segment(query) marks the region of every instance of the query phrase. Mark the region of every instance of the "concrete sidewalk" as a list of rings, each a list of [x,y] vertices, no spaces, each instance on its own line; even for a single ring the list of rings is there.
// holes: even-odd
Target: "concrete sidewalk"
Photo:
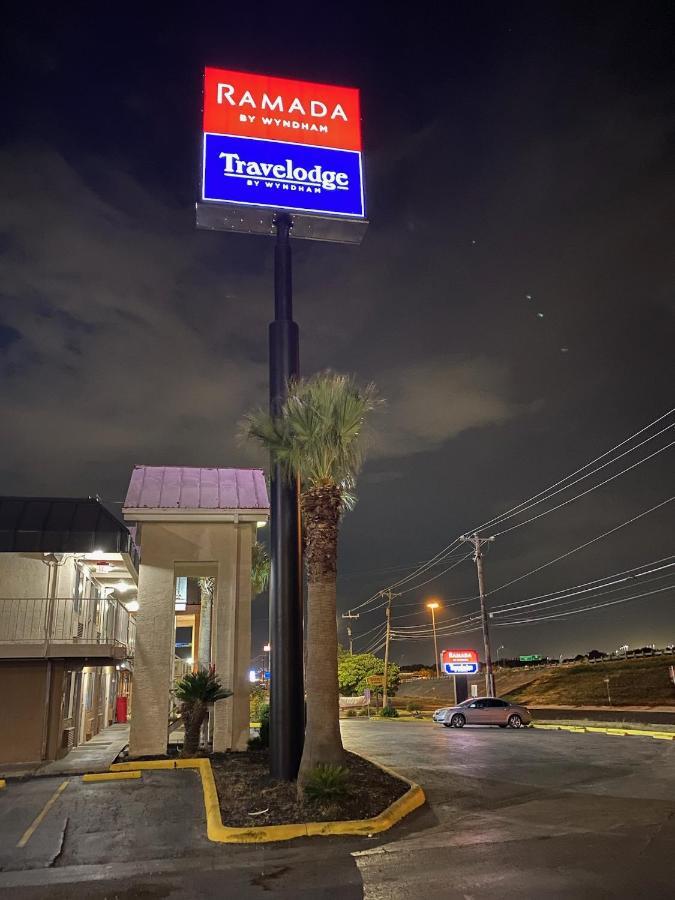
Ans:
[[[82,774],[108,771],[109,767],[128,743],[129,739],[129,724],[115,724],[104,729],[89,741],[73,749],[63,758],[46,764],[36,771],[41,776]]]

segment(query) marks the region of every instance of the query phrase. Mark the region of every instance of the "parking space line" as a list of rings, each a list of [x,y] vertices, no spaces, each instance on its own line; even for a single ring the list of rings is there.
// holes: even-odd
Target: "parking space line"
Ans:
[[[69,780],[65,780],[54,793],[37,816],[32,823],[24,833],[17,844],[17,848],[23,848],[28,842],[46,816],[49,811],[61,794],[69,784]]]

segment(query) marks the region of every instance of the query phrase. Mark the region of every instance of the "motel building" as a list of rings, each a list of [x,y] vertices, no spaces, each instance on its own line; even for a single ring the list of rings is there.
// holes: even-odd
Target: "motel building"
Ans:
[[[186,672],[211,664],[233,696],[214,705],[208,731],[213,750],[245,749],[249,734],[249,671],[251,636],[251,562],[256,530],[268,521],[269,504],[263,471],[252,469],[157,467],[135,466],[123,510],[123,523],[96,499],[0,497],[0,762],[0,766],[35,766],[60,759],[96,736],[106,744],[105,729],[114,724],[116,733],[128,728],[131,756],[165,754],[175,714],[171,687]]]

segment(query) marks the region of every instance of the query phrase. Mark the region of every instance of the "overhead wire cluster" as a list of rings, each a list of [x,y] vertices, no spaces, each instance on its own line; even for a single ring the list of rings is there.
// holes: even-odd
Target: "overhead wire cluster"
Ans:
[[[675,407],[549,486],[505,511],[467,530],[467,534],[491,531],[494,537],[500,537],[532,523],[575,502],[642,465],[675,446],[675,439],[650,447],[649,452],[612,473],[592,483],[572,496],[563,497],[551,507],[550,501],[617,463],[664,435],[671,437],[675,428]],[[420,589],[454,569],[471,556],[457,538],[433,556],[387,587],[378,591],[355,608],[367,615],[388,605],[387,592],[395,590],[397,597]],[[490,596],[610,536],[667,505],[675,499],[674,494],[586,541],[489,591]],[[492,621],[506,615],[505,611],[510,604],[491,609],[491,623],[497,625],[519,625],[586,612],[638,598],[637,594],[551,615]],[[470,610],[465,616],[437,622],[437,634],[457,634],[480,628],[479,615]],[[431,625],[392,626],[391,637],[396,640],[417,638],[427,640],[432,634]],[[586,592],[585,600],[601,596],[597,591],[609,585],[605,581],[616,576],[607,576]],[[451,606],[478,601],[477,595],[450,601]],[[362,634],[360,639],[377,630],[375,645],[382,641],[383,625]],[[640,598],[655,595],[671,588],[667,586],[638,595]],[[557,595],[565,592],[552,592],[544,602],[564,599]],[[519,522],[521,516],[545,504],[543,508]],[[633,580],[648,575],[647,571],[629,576]],[[439,571],[435,571],[450,559],[452,563]],[[406,604],[395,604],[396,612]],[[412,612],[397,619],[418,615]],[[529,598],[535,602],[541,598]]]

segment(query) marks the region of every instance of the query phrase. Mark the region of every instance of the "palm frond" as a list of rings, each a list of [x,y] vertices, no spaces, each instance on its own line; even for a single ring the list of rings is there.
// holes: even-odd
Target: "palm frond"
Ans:
[[[256,541],[252,547],[251,585],[253,596],[260,594],[265,590],[269,582],[270,570],[270,558],[265,548],[261,543]]]
[[[304,488],[333,484],[341,488],[344,506],[349,507],[355,502],[355,481],[363,460],[363,429],[368,414],[380,404],[374,384],[360,387],[353,377],[327,371],[289,383],[288,397],[278,418],[274,419],[266,411],[256,410],[245,417],[241,431],[247,438],[254,440],[270,452],[274,460],[281,465],[284,472],[296,475]]]

